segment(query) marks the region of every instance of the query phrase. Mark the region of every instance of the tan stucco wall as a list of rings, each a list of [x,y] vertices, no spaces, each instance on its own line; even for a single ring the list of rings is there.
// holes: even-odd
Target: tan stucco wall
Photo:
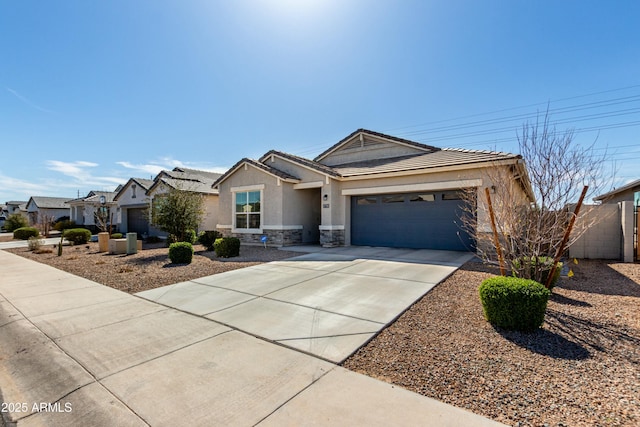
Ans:
[[[618,204],[609,203],[600,205],[586,205],[582,207],[579,217],[574,226],[572,237],[576,239],[569,248],[569,257],[574,258],[613,259],[620,259],[621,251],[622,232],[620,210]]]
[[[233,195],[230,188],[237,187],[243,187],[264,184],[263,197],[261,201],[262,215],[261,222],[265,225],[279,225],[282,218],[283,205],[282,200],[283,185],[291,185],[280,180],[280,186],[277,178],[263,171],[251,166],[247,166],[247,168],[242,167],[220,184],[219,193],[218,219],[217,224],[230,227],[233,223]]]

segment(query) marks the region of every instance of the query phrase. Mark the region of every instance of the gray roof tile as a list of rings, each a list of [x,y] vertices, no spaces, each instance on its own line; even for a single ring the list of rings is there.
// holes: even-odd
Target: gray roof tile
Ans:
[[[510,159],[516,159],[521,157],[517,155],[505,153],[486,151],[455,149],[443,149],[429,153],[384,159],[373,160],[335,166],[334,169],[341,175],[345,177],[371,175],[375,174],[427,169],[450,166],[457,166]]]

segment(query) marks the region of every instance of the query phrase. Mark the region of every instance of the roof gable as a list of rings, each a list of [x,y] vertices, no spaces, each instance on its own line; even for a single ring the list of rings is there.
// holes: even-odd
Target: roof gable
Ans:
[[[293,182],[298,182],[300,179],[278,169],[274,168],[255,160],[247,158],[243,158],[233,166],[212,184],[212,187],[218,187],[223,182],[238,171],[243,167],[248,167],[250,166],[284,181]]]
[[[119,199],[125,192],[130,186],[131,184],[135,184],[141,187],[142,191],[145,192],[153,185],[154,181],[149,179],[137,178],[130,178],[124,185],[120,186],[113,199],[114,201],[118,201]]]
[[[339,175],[333,168],[317,162],[298,156],[274,150],[270,150],[259,159],[260,162],[266,165],[269,159],[273,156],[275,156],[283,159],[316,172],[333,177],[338,177]]]
[[[336,166],[351,163],[379,159],[400,157],[434,152],[440,150],[439,148],[400,138],[364,129],[359,129],[354,132],[315,158],[314,161],[329,166]]]

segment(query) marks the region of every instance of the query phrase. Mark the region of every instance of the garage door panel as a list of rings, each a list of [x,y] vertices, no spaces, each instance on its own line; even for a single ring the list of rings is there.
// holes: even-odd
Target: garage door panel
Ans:
[[[475,245],[471,236],[465,231],[461,229],[461,218],[464,213],[461,200],[443,200],[443,193],[429,193],[418,198],[415,194],[394,195],[392,198],[387,195],[367,196],[365,201],[358,203],[359,197],[352,197],[352,216],[351,220],[352,238],[352,244],[360,245],[416,248],[422,248],[465,251],[474,250]],[[398,200],[399,196],[403,197],[402,203],[383,203],[383,201]]]

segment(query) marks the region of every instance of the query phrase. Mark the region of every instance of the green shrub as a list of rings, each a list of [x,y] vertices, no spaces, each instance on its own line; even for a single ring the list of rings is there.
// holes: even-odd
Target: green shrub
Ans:
[[[552,293],[541,284],[530,279],[496,276],[483,281],[480,287],[479,292],[485,318],[493,325],[509,330],[532,331],[542,326],[549,296]]]
[[[26,240],[30,238],[31,237],[38,237],[39,235],[39,230],[34,227],[22,227],[14,230],[13,231],[13,238],[15,239]]]
[[[28,249],[31,251],[37,251],[44,245],[45,241],[35,236],[33,236],[28,238]]]
[[[191,230],[186,230],[184,237],[184,241],[187,242],[191,243],[192,245],[196,243],[197,241],[197,233],[194,231],[196,230],[189,229]]]
[[[167,244],[169,245],[173,243],[180,242],[187,242],[192,244],[196,243],[197,239],[197,235],[195,231],[193,230],[186,230],[183,236],[181,237],[177,235],[171,234],[167,237]]]
[[[512,273],[514,277],[518,277],[535,280],[544,285],[546,282],[553,265],[553,258],[545,256],[534,258],[527,257],[514,260],[512,263]],[[561,261],[556,264],[556,269],[550,284],[550,289],[552,289],[557,283],[560,277],[561,271],[563,264]]]
[[[121,233],[112,233],[110,238],[115,239],[119,239],[123,238],[123,234]]]
[[[61,231],[68,229],[70,229],[76,227],[76,225],[75,221],[71,220],[67,217],[66,217],[58,219],[54,224],[53,227],[54,230]]]
[[[214,248],[215,252],[218,257],[226,258],[239,256],[240,246],[240,239],[233,237],[223,237],[215,240],[214,244]]]
[[[76,228],[72,229],[68,229],[63,232],[63,237],[70,242],[74,244],[84,244],[88,242],[91,238],[91,233],[88,229],[82,228]]]
[[[28,227],[28,221],[25,217],[20,214],[12,214],[5,220],[4,228],[6,232],[12,232],[20,228]]]
[[[222,237],[222,234],[217,231],[214,230],[210,231],[206,231],[202,232],[198,238],[199,243],[206,247],[206,249],[210,251],[214,249],[214,244],[216,240]]]
[[[175,242],[170,245],[169,250],[169,257],[172,263],[177,264],[189,264],[191,263],[194,251],[192,244],[188,242]]]

